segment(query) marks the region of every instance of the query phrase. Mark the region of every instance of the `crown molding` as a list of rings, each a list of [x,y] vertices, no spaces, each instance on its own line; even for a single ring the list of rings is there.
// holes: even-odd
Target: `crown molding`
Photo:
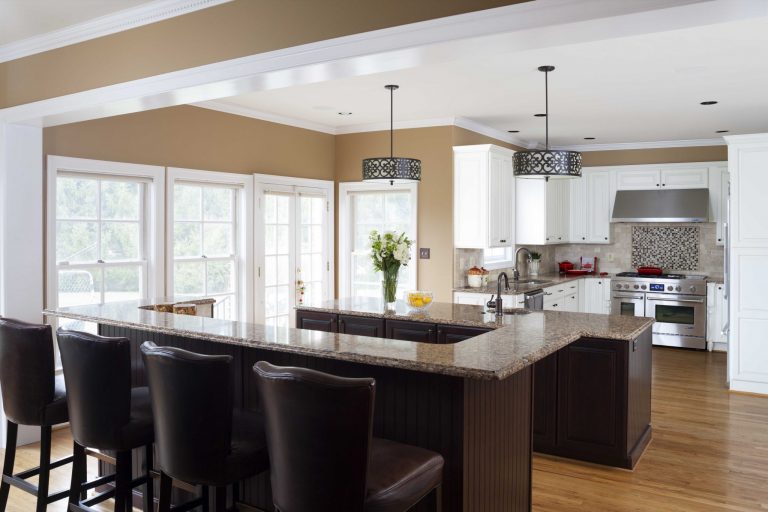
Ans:
[[[620,143],[592,144],[552,146],[554,147],[551,149],[576,151],[583,152],[620,150],[651,149],[668,148],[693,147],[714,146],[726,145],[725,138],[713,138],[711,139],[698,139],[680,140],[662,141],[642,142]]]
[[[522,139],[511,134],[469,119],[460,117],[454,119],[454,125],[465,129],[491,137],[524,148],[529,147],[531,142]]]
[[[334,135],[338,132],[335,128],[331,126],[295,118],[261,111],[238,105],[234,105],[223,101],[204,101],[206,102],[193,103],[189,105],[197,107],[265,121],[306,129]]]
[[[233,0],[156,0],[135,7],[123,10],[60,29],[13,42],[0,46],[0,63],[16,59],[120,32],[232,1]]]

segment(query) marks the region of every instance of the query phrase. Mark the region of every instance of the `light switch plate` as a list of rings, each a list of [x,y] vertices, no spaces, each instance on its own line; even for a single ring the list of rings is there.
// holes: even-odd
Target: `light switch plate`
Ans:
[[[430,248],[420,248],[419,251],[419,258],[422,259],[430,259]]]

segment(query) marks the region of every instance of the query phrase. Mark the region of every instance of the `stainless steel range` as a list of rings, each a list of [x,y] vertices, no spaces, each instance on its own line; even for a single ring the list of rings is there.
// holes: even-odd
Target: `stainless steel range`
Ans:
[[[655,321],[653,328],[653,344],[658,345],[702,349],[706,349],[706,275],[663,274],[659,276],[640,275],[634,272],[624,272],[618,274],[612,281],[612,314],[653,317]]]

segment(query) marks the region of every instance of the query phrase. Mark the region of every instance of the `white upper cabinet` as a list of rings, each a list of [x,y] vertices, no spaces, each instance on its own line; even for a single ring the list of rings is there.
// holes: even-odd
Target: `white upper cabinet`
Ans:
[[[729,190],[729,175],[726,164],[721,166],[713,166],[709,168],[709,178],[710,220],[716,224],[716,245],[723,246],[725,239],[724,225],[727,219],[727,209]]]
[[[570,193],[570,179],[551,179],[547,181],[540,178],[522,178],[517,180],[516,187],[516,244],[521,245],[541,245],[567,243],[570,237],[569,213]]]
[[[684,189],[709,188],[709,171],[708,166],[704,165],[700,167],[681,166],[677,164],[672,164],[665,166],[635,166],[622,168],[616,171],[617,190],[632,190],[673,189]]]
[[[584,168],[582,172],[582,177],[570,180],[570,242],[575,243],[606,244],[610,243],[610,225],[612,210],[611,206],[613,193],[612,184],[612,174],[610,170]]]
[[[513,151],[493,145],[454,146],[454,246],[460,248],[479,248],[512,247],[515,241],[515,181],[512,165]]]
[[[586,243],[587,239],[587,215],[586,211],[587,207],[586,199],[587,195],[586,185],[587,181],[583,177],[569,180],[570,188],[570,241],[573,243]],[[583,168],[582,173],[586,172]]]

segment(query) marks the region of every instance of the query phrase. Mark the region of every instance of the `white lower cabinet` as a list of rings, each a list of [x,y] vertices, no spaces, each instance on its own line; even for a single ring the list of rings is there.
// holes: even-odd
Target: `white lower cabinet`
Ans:
[[[453,297],[453,303],[458,304],[473,305],[484,306],[490,298],[490,294],[470,292],[454,292]]]
[[[724,333],[723,330],[727,321],[727,303],[725,297],[725,286],[721,283],[708,283],[707,288],[707,333],[706,337],[709,350],[716,350],[727,351],[727,337]]]
[[[584,299],[580,311],[587,313],[610,314],[611,310],[610,283],[610,279],[586,278],[580,283],[584,287],[583,294]]]

